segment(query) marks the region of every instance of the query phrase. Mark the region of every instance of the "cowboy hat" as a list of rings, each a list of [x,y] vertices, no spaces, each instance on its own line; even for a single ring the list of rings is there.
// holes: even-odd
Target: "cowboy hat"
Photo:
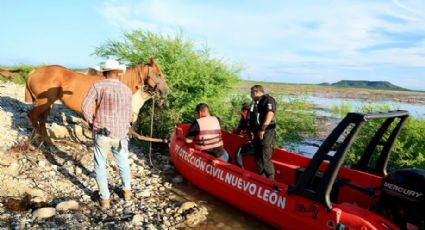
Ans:
[[[126,65],[124,64],[119,64],[119,62],[115,60],[108,60],[101,66],[100,70],[103,72],[115,70],[117,70],[121,72],[125,72],[126,70]]]

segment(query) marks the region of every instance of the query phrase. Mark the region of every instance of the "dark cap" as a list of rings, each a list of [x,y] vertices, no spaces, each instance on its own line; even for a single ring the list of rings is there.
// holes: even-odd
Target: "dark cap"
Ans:
[[[250,109],[250,105],[247,103],[243,103],[241,110],[249,110]]]

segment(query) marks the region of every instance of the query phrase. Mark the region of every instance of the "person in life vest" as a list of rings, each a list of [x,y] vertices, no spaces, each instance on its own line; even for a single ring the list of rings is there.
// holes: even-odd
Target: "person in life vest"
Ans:
[[[218,117],[210,116],[208,104],[201,103],[196,106],[196,114],[197,120],[193,121],[190,127],[185,139],[186,143],[192,143],[194,148],[203,152],[205,152],[227,162],[229,161],[229,155],[223,147],[223,143],[221,135],[221,129]]]
[[[255,151],[255,156],[258,173],[264,177],[274,180],[274,175],[275,173],[272,161],[273,146],[275,145],[275,136],[277,104],[274,98],[267,94],[265,94],[263,87],[260,85],[255,85],[251,87],[252,105],[249,114],[249,130],[253,133],[254,137],[253,143]]]

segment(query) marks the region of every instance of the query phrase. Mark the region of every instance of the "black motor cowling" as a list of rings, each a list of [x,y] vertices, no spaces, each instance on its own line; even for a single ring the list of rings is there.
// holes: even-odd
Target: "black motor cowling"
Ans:
[[[419,169],[401,169],[392,172],[385,177],[384,177],[381,188],[382,192],[378,207],[379,212],[403,229],[425,229],[425,170]]]

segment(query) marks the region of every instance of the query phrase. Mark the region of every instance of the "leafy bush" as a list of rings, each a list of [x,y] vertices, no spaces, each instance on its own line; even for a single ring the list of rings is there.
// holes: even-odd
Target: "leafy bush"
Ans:
[[[169,105],[166,109],[156,110],[155,117],[155,136],[165,136],[169,134],[175,123],[182,122],[187,122],[194,119],[194,110],[197,104],[201,102],[207,103],[214,114],[220,117],[227,117],[231,108],[225,101],[226,97],[233,89],[238,79],[238,75],[241,68],[212,57],[208,48],[196,49],[193,43],[183,37],[181,33],[171,36],[167,36],[139,30],[124,34],[124,41],[110,41],[103,45],[95,49],[94,54],[104,57],[113,57],[122,61],[127,61],[130,65],[134,65],[147,62],[149,58],[154,57],[166,77],[167,83],[170,89],[170,94],[167,99]],[[150,121],[147,112],[150,106],[148,102],[148,106],[144,106],[141,113],[142,119],[142,130],[146,133],[149,129]],[[223,118],[225,128],[228,122]]]
[[[23,65],[17,65],[13,66],[3,67],[2,68],[10,70],[20,70],[17,72],[12,73],[10,80],[12,82],[17,84],[21,84],[21,85],[25,84],[27,76],[33,69],[37,68],[37,66]],[[5,78],[0,77],[1,80],[3,81],[7,81],[7,79]]]
[[[294,143],[298,143],[302,141],[305,136],[313,136],[317,134],[318,129],[316,124],[317,118],[315,114],[310,111],[313,108],[314,104],[308,101],[306,97],[281,96],[276,98],[278,104],[277,119],[277,127],[276,132],[278,145],[281,146],[285,144]]]
[[[400,133],[400,134],[394,145],[394,147],[391,153],[388,166],[391,171],[391,169],[408,168],[420,168],[425,169],[425,144],[424,140],[425,126],[425,120],[417,119],[410,117],[406,122]],[[357,162],[372,137],[383,122],[383,120],[376,120],[365,123],[358,137],[348,155],[347,162],[351,164]],[[383,105],[379,106],[375,105],[368,105],[360,109],[364,112],[368,112],[387,111],[393,108],[387,105]],[[389,136],[389,133],[385,134]]]
[[[332,115],[336,117],[344,117],[345,115],[346,114],[352,110],[352,107],[350,102],[349,101],[345,102],[344,101],[339,104],[336,104],[332,105],[331,112],[332,110]]]
[[[155,109],[154,124],[154,136],[167,136],[177,122],[191,122],[194,118],[194,109],[198,103],[203,102],[209,104],[212,114],[220,117],[222,127],[227,130],[231,130],[236,127],[240,118],[241,105],[245,102],[250,102],[249,92],[240,92],[235,88],[241,68],[212,57],[208,48],[197,50],[193,43],[183,37],[181,33],[174,36],[165,36],[143,31],[135,31],[124,34],[124,41],[110,41],[95,49],[94,54],[104,57],[112,57],[127,62],[131,65],[145,63],[149,58],[154,57],[160,66],[162,71],[166,76],[167,83],[170,88],[170,94],[167,99],[169,106],[164,109]],[[313,107],[311,103],[307,103],[305,98],[288,96],[285,100],[279,101],[277,137],[278,146],[284,143],[302,140],[302,135],[315,133],[316,129],[315,122],[315,116],[306,110]],[[150,133],[150,116],[151,107],[149,101],[141,110],[140,114],[142,122],[141,127],[142,132]]]

